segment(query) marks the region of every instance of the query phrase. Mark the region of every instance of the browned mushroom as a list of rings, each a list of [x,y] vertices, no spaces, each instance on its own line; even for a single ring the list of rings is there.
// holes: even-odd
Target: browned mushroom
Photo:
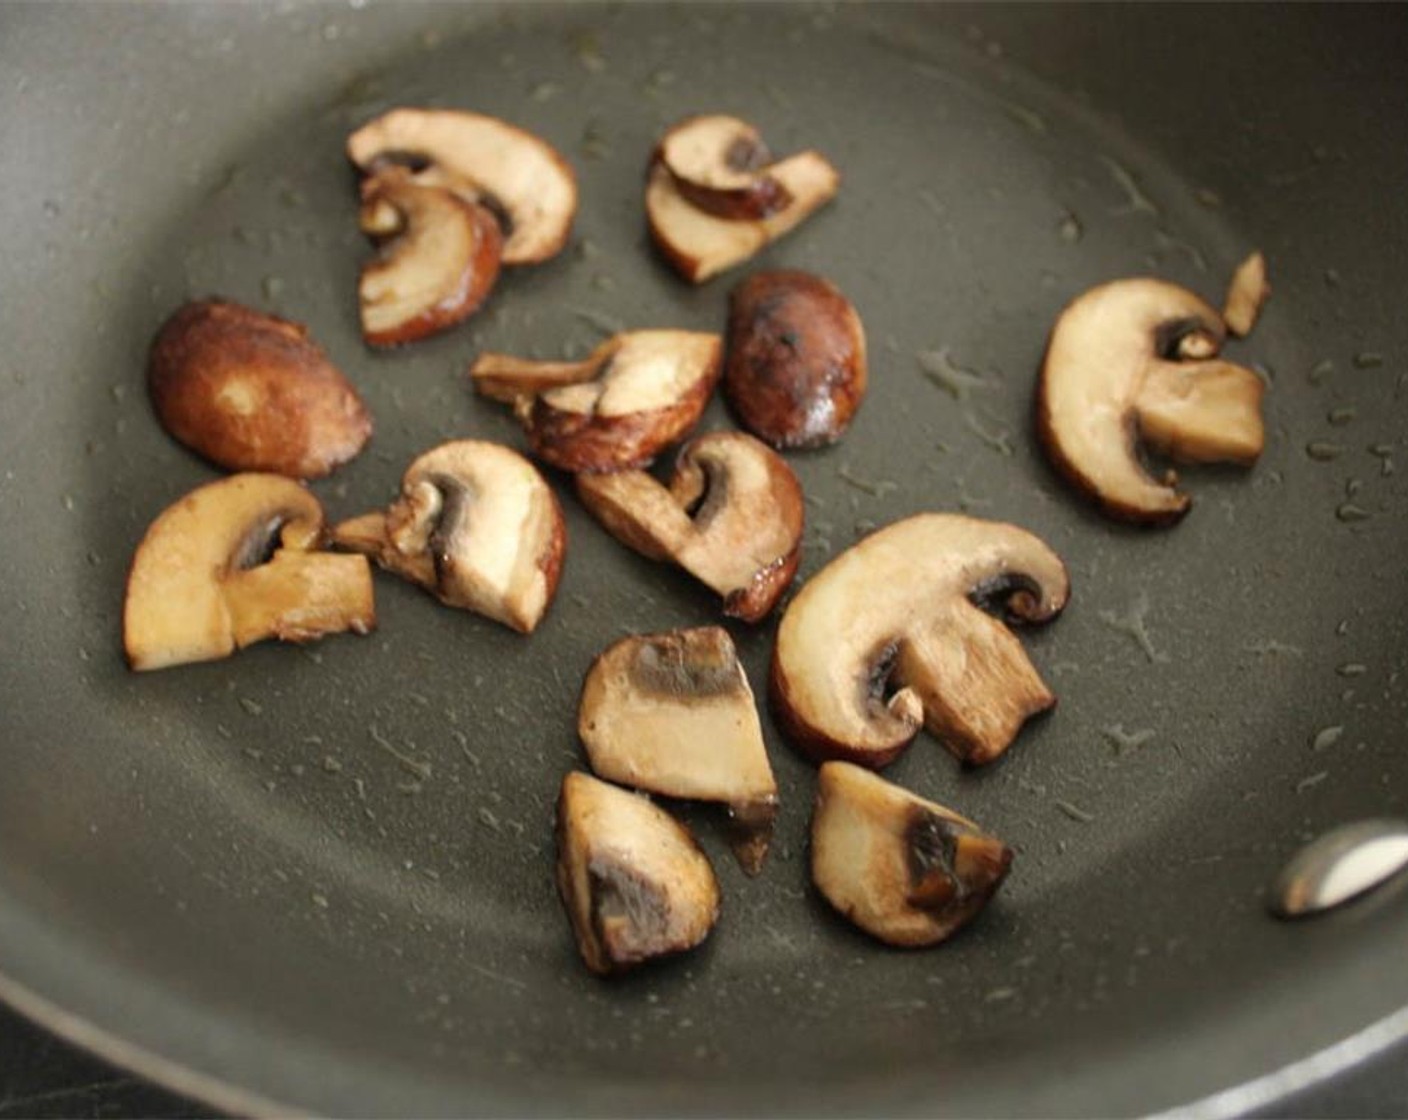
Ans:
[[[777,805],[777,787],[766,753],[754,697],[729,635],[717,626],[648,635],[632,635],[612,645],[595,660],[585,679],[579,706],[578,731],[594,771],[604,779],[671,797],[723,803],[735,825],[735,853],[747,874],[759,873],[769,846]]]
[[[790,584],[797,568],[804,517],[803,493],[795,475],[780,457],[753,438],[740,432],[716,432],[694,439],[681,450],[669,489],[643,470],[577,476],[577,493],[589,510],[619,540],[652,559],[673,561],[723,597],[725,614],[754,623],[766,615]]]
[[[372,420],[357,393],[303,326],[226,300],[203,300],[184,304],[166,321],[154,339],[149,359],[148,388],[159,420],[171,435],[210,461],[229,470],[272,472],[302,479],[323,477],[358,453],[371,435]]]
[[[756,128],[737,118],[714,115],[690,118],[670,129],[655,150],[647,177],[645,201],[649,229],[656,245],[681,276],[697,284],[750,258],[769,243],[784,236],[833,197],[839,188],[839,173],[819,152],[807,151],[771,164]]]
[[[811,832],[812,879],[825,898],[848,919],[879,940],[901,947],[927,947],[945,940],[978,914],[1004,881],[1014,857],[1010,848],[963,817],[938,804],[919,797],[859,767],[843,762],[828,762],[821,766]]]
[[[805,585],[788,606],[780,625],[773,657],[770,696],[780,727],[799,748],[815,759],[844,759],[877,769],[891,762],[913,739],[922,721],[956,757],[971,765],[989,762],[1003,753],[1028,718],[1053,706],[1056,700],[1028,660],[1018,639],[990,610],[1013,622],[1038,623],[1053,619],[1065,605],[1070,585],[1062,561],[1039,538],[1015,526],[949,514],[921,514],[890,524],[839,555]]]
[[[487,208],[465,200],[447,188],[419,184],[407,168],[391,165],[363,181],[362,230],[384,242],[378,257],[363,266],[359,288],[362,329],[367,343],[379,346],[396,345],[425,337],[461,322],[481,306],[497,280],[503,241],[498,221]]]
[[[555,595],[565,548],[565,531],[556,496],[531,463],[510,449],[482,441],[464,440],[446,443],[418,457],[403,475],[401,495],[385,513],[370,513],[339,524],[332,531],[336,545],[372,556],[380,566],[426,588],[446,605],[471,610],[526,634],[534,630]]]
[[[317,498],[295,481],[273,474],[243,473],[199,487],[166,509],[151,525],[135,553],[128,580],[124,611],[124,647],[130,666],[140,671],[226,657],[236,650],[268,638],[302,642],[348,630],[365,634],[376,625],[369,567],[365,558],[314,551],[323,537],[323,512]]]
[[[543,139],[491,116],[460,110],[412,108],[396,108],[381,115],[354,132],[347,141],[348,156],[364,173],[377,171],[390,162],[411,165],[420,183],[453,189],[460,197],[495,212],[503,226],[503,264],[512,265],[541,262],[557,254],[567,242],[577,205],[577,184],[570,164]]]
[[[582,773],[569,773],[562,783],[557,816],[557,884],[583,959],[590,970],[603,976],[621,972],[653,958],[683,952],[703,942],[719,917],[719,888],[711,866],[687,829],[643,796],[630,793]]]
[[[865,393],[867,382],[866,343],[861,321],[853,306],[836,287],[820,277],[800,271],[782,270],[756,273],[738,285],[731,294],[724,393],[745,427],[777,449],[813,448],[836,442],[846,430]]]
[[[1253,464],[1263,450],[1262,381],[1254,372],[1216,357],[1227,333],[1221,316],[1197,296],[1181,287],[1155,279],[1129,279],[1102,285],[1083,294],[1064,310],[1052,331],[1038,386],[1037,431],[1048,456],[1068,480],[1114,518],[1147,524],[1172,524],[1185,514],[1192,500],[1175,489],[1177,477],[1171,470],[1159,481],[1146,472],[1137,455],[1138,443],[1179,461]]]
[[[570,471],[610,471],[645,465],[665,447],[682,437],[698,422],[719,376],[721,341],[718,335],[676,330],[646,330],[621,333],[606,341],[581,363],[540,362],[492,353],[481,354],[469,372],[479,392],[496,399],[512,401],[535,453],[551,465]]]

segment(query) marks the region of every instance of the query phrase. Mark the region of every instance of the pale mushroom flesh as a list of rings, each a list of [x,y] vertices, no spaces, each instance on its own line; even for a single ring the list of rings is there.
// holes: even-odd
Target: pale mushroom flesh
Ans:
[[[379,565],[423,587],[447,605],[473,611],[526,634],[539,624],[555,594],[565,547],[565,531],[555,495],[532,464],[512,450],[485,441],[463,440],[444,444],[415,459],[403,477],[400,497],[383,513],[371,513],[336,525],[332,537],[339,546],[371,556]]]
[[[856,765],[829,761],[821,767],[811,829],[811,867],[814,884],[833,907],[866,932],[884,942],[901,947],[926,947],[945,941],[983,910],[1005,879],[1014,857],[1011,849],[967,819],[940,804],[922,798]]]
[[[1184,516],[1192,500],[1175,488],[1177,477],[1171,470],[1161,479],[1154,478],[1139,461],[1139,445],[1183,462],[1251,465],[1264,447],[1263,382],[1253,371],[1217,357],[1227,332],[1221,316],[1197,296],[1179,286],[1156,279],[1130,279],[1103,285],[1086,292],[1062,312],[1049,341],[1038,388],[1038,433],[1050,458],[1062,473],[1112,517],[1147,524],[1168,524]]]
[[[597,657],[586,676],[579,706],[578,731],[594,773],[613,782],[670,797],[719,803],[727,806],[734,829],[734,852],[749,875],[759,873],[768,849],[777,808],[777,787],[766,751],[754,696],[728,633],[717,626],[626,637]]]
[[[647,798],[621,789],[585,774],[574,772],[564,778],[557,806],[557,884],[582,957],[588,969],[600,975],[616,974],[655,958],[687,951],[704,941],[718,918],[720,893],[712,867],[687,829]]]
[[[643,470],[578,475],[577,492],[589,510],[618,539],[650,558],[672,561],[723,597],[725,614],[754,623],[766,615],[789,586],[797,567],[804,522],[804,499],[799,481],[784,460],[761,442],[742,432],[716,432],[694,439],[681,450],[669,488]]]
[[[1005,751],[1027,719],[1052,707],[1056,701],[1006,622],[1036,624],[1055,618],[1067,601],[1070,583],[1060,558],[1035,535],[1011,525],[952,514],[921,514],[880,529],[831,561],[790,602],[780,625],[773,659],[770,696],[780,727],[803,752],[817,760],[844,759],[877,769],[889,763],[909,744],[923,723],[958,759],[973,765],[990,762]]]
[[[124,610],[124,649],[132,669],[149,670],[226,657],[236,650],[268,638],[304,642],[337,632],[367,633],[376,625],[369,566],[364,558],[316,551],[323,534],[323,512],[315,496],[294,481],[271,474],[243,473],[202,486],[169,507],[152,523],[136,552],[129,575]]]

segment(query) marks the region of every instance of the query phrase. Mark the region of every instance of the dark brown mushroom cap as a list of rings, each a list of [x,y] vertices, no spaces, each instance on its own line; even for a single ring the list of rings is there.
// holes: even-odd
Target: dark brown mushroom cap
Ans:
[[[148,372],[148,389],[160,422],[175,438],[214,463],[229,470],[271,472],[297,478],[321,478],[355,456],[370,437],[373,422],[358,394],[302,325],[226,301],[204,300],[184,304],[163,324],[152,344]]]
[[[1029,662],[1016,635],[988,610],[999,610],[1007,621],[1045,623],[1063,610],[1070,590],[1066,571],[1058,556],[1036,536],[1015,526],[951,514],[922,514],[883,527],[829,562],[790,602],[779,627],[772,666],[770,697],[778,724],[793,743],[815,760],[842,759],[878,769],[893,760],[912,740],[922,722],[962,761],[979,765],[1000,756],[1029,717],[1051,707],[1056,700]]]
[[[1264,427],[1260,409],[1265,385],[1254,372],[1216,357],[1227,332],[1221,316],[1192,292],[1157,279],[1129,279],[1102,285],[1082,294],[1063,311],[1050,336],[1037,390],[1037,430],[1048,456],[1068,480],[1114,518],[1152,525],[1170,524],[1184,516],[1192,500],[1174,488],[1178,477],[1170,470],[1161,481],[1151,476],[1138,459],[1139,443],[1179,461],[1253,464],[1264,447]]]
[[[688,830],[651,801],[576,771],[565,776],[557,805],[557,884],[586,967],[600,975],[619,973],[654,958],[689,950],[705,939],[718,918],[720,895],[712,867]]]
[[[867,386],[866,342],[861,321],[853,306],[834,285],[815,275],[790,269],[755,273],[731,292],[723,392],[745,428],[778,449],[813,448],[833,443],[842,436],[861,402]]]
[[[869,934],[893,946],[928,947],[946,940],[980,913],[1003,882],[1013,861],[1013,850],[952,810],[904,790],[853,764],[827,761],[820,769],[811,832],[812,877],[821,894],[840,912]]]

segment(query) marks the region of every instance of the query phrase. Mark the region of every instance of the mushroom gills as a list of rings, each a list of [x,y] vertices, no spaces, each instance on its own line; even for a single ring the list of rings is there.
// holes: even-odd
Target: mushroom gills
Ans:
[[[557,805],[557,884],[583,959],[589,969],[602,976],[621,972],[653,958],[685,951],[703,942],[716,922],[719,909],[719,888],[711,866],[687,829],[645,797],[633,794],[585,774],[573,772],[565,776]]]
[[[724,614],[751,622],[764,618],[789,585],[796,570],[804,521],[804,503],[800,485],[787,463],[760,442],[741,432],[713,432],[692,441],[680,451],[669,487],[642,470],[578,476],[577,493],[591,513],[619,540],[652,559],[672,561],[724,598]]]
[[[727,632],[717,626],[628,637],[610,647],[594,661],[583,684],[577,729],[594,772],[609,780],[669,797],[720,803],[728,807],[734,852],[747,873],[757,875],[766,856],[777,808],[777,787],[766,752],[754,696]]]
[[[380,566],[423,587],[448,606],[471,610],[527,634],[542,618],[555,593],[565,546],[565,531],[555,497],[534,466],[513,451],[484,441],[465,440],[446,443],[418,457],[405,472],[400,497],[383,513],[369,513],[336,525],[332,537],[339,546],[372,556]]]
[[[376,625],[369,568],[364,557],[315,552],[322,536],[323,514],[317,499],[296,482],[277,475],[243,473],[202,486],[168,508],[154,521],[134,555],[124,607],[124,647],[132,669],[147,670],[221,658],[267,637],[301,642],[344,631],[366,633]]]
[[[1014,857],[1010,848],[962,816],[886,781],[859,766],[833,761],[821,766],[811,829],[812,877],[818,889],[833,907],[870,935],[895,946],[922,947],[943,942],[977,915],[1004,881]]]

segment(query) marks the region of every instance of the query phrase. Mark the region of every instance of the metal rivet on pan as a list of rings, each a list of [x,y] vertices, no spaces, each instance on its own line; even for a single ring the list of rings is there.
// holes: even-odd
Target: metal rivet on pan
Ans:
[[[1391,819],[1371,819],[1337,827],[1303,847],[1287,864],[1276,881],[1271,902],[1272,910],[1280,917],[1298,917],[1319,913],[1335,907],[1380,885],[1408,865],[1408,822]]]

